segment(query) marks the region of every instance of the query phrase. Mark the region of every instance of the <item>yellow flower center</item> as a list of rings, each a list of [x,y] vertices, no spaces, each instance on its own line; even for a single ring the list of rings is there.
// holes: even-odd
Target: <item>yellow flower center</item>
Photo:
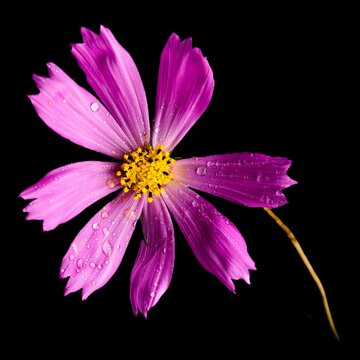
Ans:
[[[135,193],[134,199],[140,199],[144,193],[148,193],[148,202],[153,202],[153,195],[159,196],[162,191],[163,193],[163,185],[168,184],[173,177],[170,166],[170,165],[176,161],[170,157],[170,152],[163,152],[164,146],[162,145],[158,145],[153,149],[151,145],[147,145],[146,147],[135,150],[130,153],[123,156],[122,163],[119,171],[115,174],[120,177],[120,183],[124,186],[123,191],[128,192],[131,188]]]

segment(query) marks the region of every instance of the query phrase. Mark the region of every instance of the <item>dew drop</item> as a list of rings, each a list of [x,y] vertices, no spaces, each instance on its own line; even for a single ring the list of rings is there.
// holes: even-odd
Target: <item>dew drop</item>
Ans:
[[[156,127],[154,130],[155,133],[159,133],[160,130],[159,127]]]
[[[109,214],[108,213],[107,211],[103,211],[101,214],[101,218],[103,219],[107,218]]]
[[[123,215],[124,215],[126,219],[130,220],[134,220],[136,217],[136,212],[132,209],[134,208],[130,207],[126,209],[125,209],[123,213]]]
[[[66,99],[63,99],[62,102],[64,104],[66,104],[67,100],[66,102]]]
[[[69,258],[71,262],[74,258],[74,255],[72,254],[71,255],[70,253]]]
[[[81,259],[80,258],[77,262],[77,264],[78,268],[82,268],[83,266],[83,260]]]
[[[94,230],[99,229],[99,224],[100,223],[96,222],[94,223],[93,223],[92,227]]]
[[[202,166],[203,167],[198,167],[196,170],[196,174],[202,176],[207,174],[207,168]]]
[[[109,234],[109,229],[107,227],[103,227],[102,230],[102,232],[104,236],[108,236]]]
[[[167,250],[166,248],[163,248],[162,252],[165,254]]]
[[[95,268],[95,266],[96,266],[94,262],[91,262],[90,265],[91,268]]]
[[[258,175],[256,179],[258,182],[262,181],[263,179],[264,178],[260,175]]]
[[[93,112],[97,112],[98,111],[100,107],[99,103],[95,102],[94,102],[92,103],[91,103],[90,107]]]
[[[106,116],[109,117],[110,115],[110,113],[108,112],[106,112]]]
[[[192,202],[192,206],[195,207],[199,206],[198,205],[197,201],[193,200]]]
[[[106,241],[102,246],[102,250],[103,252],[106,256],[110,256],[112,252],[112,247],[110,243]]]
[[[262,196],[260,200],[266,203],[271,205],[274,204],[274,200],[268,196]]]
[[[95,285],[97,283],[94,281],[93,280],[92,285]]]
[[[155,297],[155,292],[153,291],[150,293],[150,297],[153,298]]]
[[[88,248],[86,249],[88,249],[92,248],[91,247],[90,243],[89,245],[88,243],[86,247]]]
[[[282,196],[283,195],[281,191],[279,190],[277,191],[276,192],[277,197],[278,196]]]
[[[98,264],[97,268],[100,270],[104,267],[103,266],[102,264]]]
[[[60,272],[61,272],[62,275],[65,271],[65,268],[62,268]]]
[[[114,188],[117,184],[116,180],[114,179],[108,179],[106,183],[107,187],[111,189],[112,188]]]

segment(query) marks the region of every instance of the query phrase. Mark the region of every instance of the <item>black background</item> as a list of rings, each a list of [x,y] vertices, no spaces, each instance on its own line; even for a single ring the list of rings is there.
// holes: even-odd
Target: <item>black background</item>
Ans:
[[[42,8],[33,6],[7,13],[12,24],[7,30],[8,69],[11,109],[8,119],[15,151],[4,151],[11,173],[11,213],[11,234],[4,239],[10,264],[6,276],[5,299],[10,302],[6,310],[11,318],[8,327],[10,338],[30,351],[41,352],[50,341],[54,353],[75,344],[78,350],[103,351],[105,355],[113,349],[121,356],[130,349],[135,355],[143,351],[151,355],[175,353],[230,356],[256,355],[265,351],[269,354],[284,355],[319,353],[341,355],[354,342],[352,300],[347,282],[352,264],[348,259],[350,238],[347,233],[338,234],[332,200],[346,194],[346,188],[335,195],[328,182],[339,177],[332,164],[336,161],[336,138],[342,135],[341,125],[335,130],[328,122],[340,114],[340,106],[333,97],[339,75],[337,64],[339,38],[337,18],[328,19],[325,9],[318,12],[310,8],[269,8],[261,7],[234,9],[230,7],[196,10],[189,4],[173,3],[171,7],[136,4],[129,8],[122,4],[113,7],[102,1],[95,6],[89,4],[80,10],[63,3]],[[118,40],[133,56],[142,77],[148,98],[150,114],[154,113],[158,65],[161,51],[170,33],[175,32],[183,38],[190,36],[207,57],[213,70],[216,84],[213,99],[207,111],[175,150],[173,155],[185,157],[247,151],[287,157],[294,161],[288,174],[300,183],[286,191],[289,204],[275,211],[295,233],[325,286],[334,318],[343,341],[338,345],[329,329],[318,290],[285,235],[261,209],[250,209],[204,195],[238,226],[245,238],[258,270],[251,274],[251,287],[240,281],[236,282],[237,294],[233,294],[198,264],[181,233],[176,226],[176,264],[171,286],[155,308],[149,311],[148,320],[133,315],[129,299],[129,279],[141,235],[137,228],[122,264],[109,283],[82,303],[80,292],[62,297],[66,281],[58,279],[59,264],[74,237],[96,211],[110,199],[105,199],[87,209],[79,216],[51,232],[43,233],[40,222],[26,222],[22,212],[25,202],[16,198],[21,191],[53,169],[71,162],[106,159],[101,155],[73,144],[49,130],[37,116],[25,95],[38,92],[31,78],[32,73],[46,75],[46,61],[55,62],[82,86],[91,90],[70,51],[69,43],[81,42],[80,25],[98,31],[100,23],[110,28]],[[25,348],[14,346],[13,351]]]

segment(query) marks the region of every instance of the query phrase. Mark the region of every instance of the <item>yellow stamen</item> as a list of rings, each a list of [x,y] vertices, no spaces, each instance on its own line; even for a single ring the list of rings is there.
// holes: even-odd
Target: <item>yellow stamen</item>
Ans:
[[[291,241],[303,262],[310,273],[318,288],[322,297],[324,307],[327,318],[331,329],[336,339],[340,342],[340,338],[335,326],[330,310],[325,290],[318,276],[312,266],[301,247],[298,241],[294,235],[288,227],[280,220],[278,216],[273,213],[269,208],[263,208],[275,221],[286,234]]]
[[[122,164],[116,174],[120,179],[120,183],[124,186],[123,191],[128,192],[131,188],[135,193],[134,199],[140,199],[143,194],[148,194],[147,200],[150,204],[153,200],[153,195],[159,196],[163,190],[163,185],[169,183],[173,177],[170,165],[176,161],[170,157],[170,152],[163,152],[164,146],[162,145],[158,145],[153,149],[151,145],[149,145],[143,148],[138,148],[130,153],[123,155]]]

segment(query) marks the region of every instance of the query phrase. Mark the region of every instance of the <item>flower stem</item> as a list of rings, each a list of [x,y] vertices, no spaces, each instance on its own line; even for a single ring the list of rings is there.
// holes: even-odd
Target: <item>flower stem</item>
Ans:
[[[323,286],[319,278],[305,254],[296,238],[289,228],[283,223],[277,215],[275,215],[273,211],[267,208],[263,208],[275,221],[286,234],[291,241],[303,262],[311,275],[317,286],[319,290],[322,297],[323,304],[328,321],[331,329],[336,339],[340,342],[340,338],[335,326],[331,313],[326,294]]]

